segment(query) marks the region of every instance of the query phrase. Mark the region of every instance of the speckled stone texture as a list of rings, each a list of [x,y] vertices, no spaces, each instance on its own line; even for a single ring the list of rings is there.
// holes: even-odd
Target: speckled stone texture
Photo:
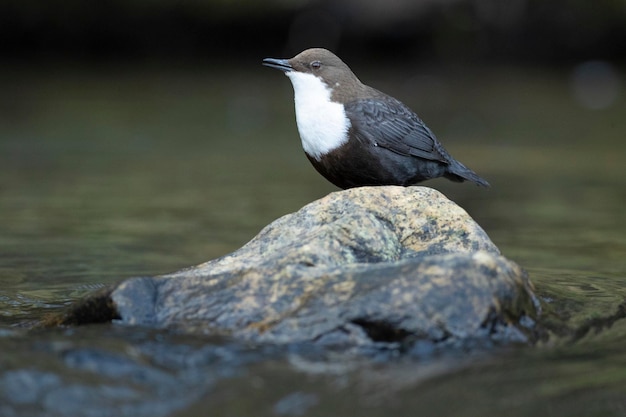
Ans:
[[[271,223],[246,245],[233,253],[206,263],[167,275],[128,279],[107,293],[121,322],[131,325],[146,325],[210,333],[224,333],[249,340],[276,343],[308,342],[335,347],[378,347],[391,344],[409,349],[429,343],[438,345],[501,341],[528,342],[537,304],[528,278],[520,267],[503,257],[485,233],[464,210],[437,191],[426,187],[389,187],[356,188],[333,193]]]

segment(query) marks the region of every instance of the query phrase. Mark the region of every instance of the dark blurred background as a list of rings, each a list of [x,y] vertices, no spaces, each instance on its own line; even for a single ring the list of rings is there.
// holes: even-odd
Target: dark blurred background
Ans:
[[[342,1],[272,0],[261,1],[243,0],[109,0],[93,2],[78,0],[3,0],[0,4],[0,52],[4,60],[23,62],[129,60],[135,62],[183,63],[255,58],[268,54],[291,56],[306,47],[320,46],[332,49],[346,59],[389,60],[393,62],[432,61],[472,62],[485,61],[562,64],[590,58],[624,60],[626,48],[626,2],[619,0],[384,0],[346,0]]]

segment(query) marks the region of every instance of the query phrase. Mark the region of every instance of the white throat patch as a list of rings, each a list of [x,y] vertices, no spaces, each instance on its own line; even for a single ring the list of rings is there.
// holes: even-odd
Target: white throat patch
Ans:
[[[331,90],[317,77],[311,74],[291,71],[286,73],[293,85],[297,126],[300,135],[303,148],[308,155],[318,160],[325,154],[339,147],[348,141],[348,130],[351,125],[345,113],[343,105],[331,101]]]

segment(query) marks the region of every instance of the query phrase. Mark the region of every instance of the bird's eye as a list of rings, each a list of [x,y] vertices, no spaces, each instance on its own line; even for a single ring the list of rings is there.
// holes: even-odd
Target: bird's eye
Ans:
[[[319,61],[315,61],[311,62],[310,66],[314,69],[319,69],[321,66],[321,62]]]

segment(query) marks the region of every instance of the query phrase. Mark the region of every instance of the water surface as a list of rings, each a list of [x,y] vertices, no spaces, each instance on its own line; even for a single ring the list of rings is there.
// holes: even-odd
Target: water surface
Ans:
[[[0,79],[0,291],[0,331],[9,332],[0,346],[6,352],[34,343],[42,336],[14,329],[66,305],[101,286],[132,276],[166,273],[215,258],[240,247],[268,223],[336,189],[315,172],[303,155],[296,133],[290,84],[272,71],[171,70],[54,68],[44,71],[5,71]],[[492,183],[491,190],[439,180],[427,182],[461,205],[478,221],[505,254],[528,270],[556,334],[536,349],[506,354],[450,374],[409,383],[390,394],[396,401],[380,400],[370,407],[364,403],[361,415],[377,415],[392,406],[399,414],[428,409],[430,415],[590,415],[626,415],[626,357],[621,348],[626,340],[623,316],[618,307],[626,301],[626,216],[622,207],[626,201],[625,167],[626,103],[623,92],[612,106],[598,110],[584,108],[573,94],[568,71],[500,68],[464,71],[418,68],[402,75],[383,68],[359,74],[363,80],[393,94],[414,108],[436,133],[450,152]],[[218,402],[225,416],[234,410],[234,399],[252,395],[251,410],[266,402],[268,415],[348,409],[378,384],[366,370],[343,377],[325,374],[302,379],[280,360],[248,369],[249,377],[267,381],[256,388],[237,380],[214,391],[204,385],[201,392],[214,392],[185,400],[172,410],[195,410],[216,402],[216,391],[227,396]],[[375,372],[394,380],[402,377],[406,364],[391,364]],[[101,344],[102,333],[86,331],[83,338]],[[612,327],[596,319],[614,316]],[[17,368],[28,366],[25,358],[16,357]],[[221,342],[175,341],[184,345]]]

